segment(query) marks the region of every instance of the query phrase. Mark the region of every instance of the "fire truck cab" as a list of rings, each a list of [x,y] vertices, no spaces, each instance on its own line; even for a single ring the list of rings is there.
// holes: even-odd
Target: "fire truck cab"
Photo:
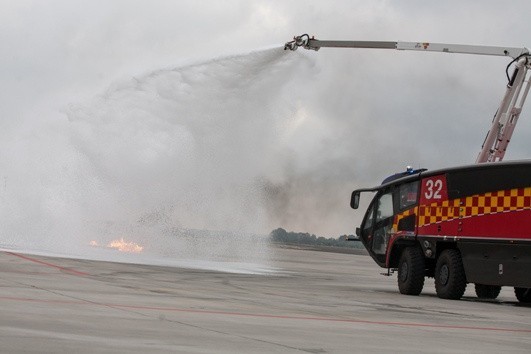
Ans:
[[[371,192],[375,194],[356,233],[377,264],[392,271],[398,270],[398,286],[401,293],[411,295],[419,295],[423,289],[425,277],[434,277],[436,293],[440,298],[457,299],[462,297],[468,283],[475,283],[476,294],[481,298],[496,298],[502,286],[512,286],[519,301],[531,303],[531,160],[478,164],[432,171],[409,169],[405,172],[388,177],[379,187],[354,190],[351,199],[351,208],[358,209],[361,193]]]

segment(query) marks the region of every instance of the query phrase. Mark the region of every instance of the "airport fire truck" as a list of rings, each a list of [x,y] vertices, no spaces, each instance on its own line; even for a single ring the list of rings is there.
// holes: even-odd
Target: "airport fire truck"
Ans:
[[[321,41],[304,34],[285,44],[285,49],[295,50],[299,47],[316,50],[323,47],[387,49],[507,56],[513,59],[507,67],[508,83],[505,94],[493,120],[475,164],[431,171],[424,169],[415,170],[408,167],[406,171],[388,177],[378,186],[352,191],[350,206],[354,209],[359,208],[361,194],[367,192],[375,194],[356,233],[370,255],[379,266],[388,269],[387,276],[397,270],[398,288],[402,294],[419,295],[422,291],[426,277],[434,277],[436,294],[443,299],[461,299],[468,283],[474,283],[477,297],[485,299],[496,299],[503,285],[513,287],[518,301],[531,303],[531,160],[506,162],[502,161],[530,87],[531,56],[527,48],[479,46],[433,43],[353,41]],[[514,70],[509,77],[508,70],[514,65]]]

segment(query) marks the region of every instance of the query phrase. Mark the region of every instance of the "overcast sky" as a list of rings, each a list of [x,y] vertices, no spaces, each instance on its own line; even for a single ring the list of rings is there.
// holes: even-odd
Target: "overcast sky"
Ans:
[[[353,231],[362,216],[347,207],[351,190],[372,185],[407,165],[432,169],[474,162],[505,89],[507,58],[373,50],[327,49],[289,53],[263,50],[281,46],[295,35],[309,33],[319,39],[417,41],[531,47],[530,1],[178,1],[74,1],[0,1],[0,168],[3,178],[3,221],[3,243],[15,233],[30,235],[47,226],[51,239],[65,227],[63,218],[73,219],[106,218],[92,210],[104,204],[108,209],[123,208],[133,219],[144,213],[165,213],[170,226],[231,229],[242,223],[246,231],[265,233],[276,227],[333,237]],[[506,155],[507,160],[531,157],[531,112],[525,108]],[[108,204],[96,199],[119,189]],[[171,104],[159,99],[162,91],[171,97]],[[151,170],[150,176],[130,178],[123,175],[140,175]],[[131,115],[131,104],[139,108]]]

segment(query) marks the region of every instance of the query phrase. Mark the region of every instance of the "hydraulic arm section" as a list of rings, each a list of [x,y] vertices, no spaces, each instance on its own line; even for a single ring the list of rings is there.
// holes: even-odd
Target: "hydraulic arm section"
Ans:
[[[530,88],[531,58],[529,49],[525,48],[484,46],[418,42],[357,41],[347,41],[317,40],[307,34],[303,34],[286,43],[283,49],[296,50],[299,46],[308,49],[318,50],[322,47],[349,48],[384,49],[423,51],[484,55],[495,56],[506,56],[513,59],[507,66],[506,71],[508,82],[505,94],[493,119],[491,127],[487,135],[475,163],[502,161],[503,158]],[[514,64],[513,74],[509,76],[509,68]]]

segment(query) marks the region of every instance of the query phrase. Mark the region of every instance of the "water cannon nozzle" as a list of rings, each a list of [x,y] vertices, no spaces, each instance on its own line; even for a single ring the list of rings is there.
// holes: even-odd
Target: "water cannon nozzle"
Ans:
[[[302,46],[303,48],[310,49],[309,44],[310,38],[308,34],[304,34],[299,36],[295,36],[292,41],[288,42],[286,42],[284,46],[284,50],[290,50],[295,51],[298,47]]]

